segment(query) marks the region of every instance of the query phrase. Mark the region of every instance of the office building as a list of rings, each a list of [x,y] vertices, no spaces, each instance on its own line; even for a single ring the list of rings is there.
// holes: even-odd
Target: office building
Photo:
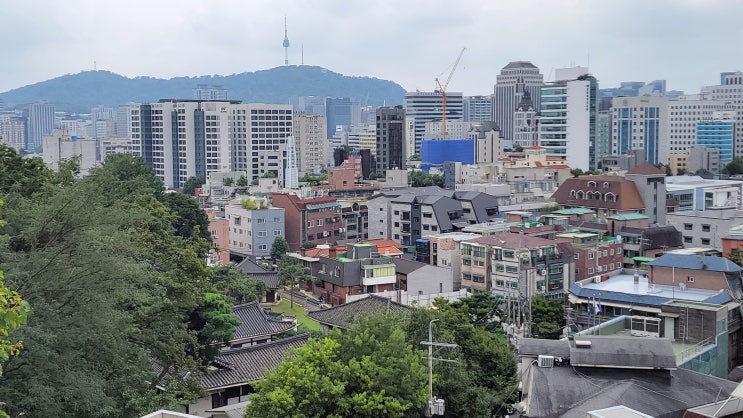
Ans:
[[[420,144],[423,139],[426,122],[435,121],[441,121],[444,115],[446,120],[462,120],[464,116],[463,103],[463,96],[461,92],[446,92],[446,115],[443,114],[442,94],[433,92],[409,92],[405,94],[404,103],[405,114],[408,119],[406,129],[406,138],[411,138],[414,143],[415,150],[414,154],[420,154]]]
[[[743,72],[737,71],[735,72],[727,72],[721,73],[721,84],[716,86],[711,86],[703,88],[703,93],[710,93],[713,100],[723,100],[729,102],[736,112],[736,119],[743,119]],[[735,128],[735,137],[734,156],[743,156],[743,124],[737,124]],[[717,109],[720,110],[728,110],[726,109]]]
[[[493,120],[493,96],[466,96],[464,99],[464,121],[469,122],[487,122]]]
[[[51,133],[55,127],[55,108],[53,104],[45,102],[30,104],[27,109],[27,142],[24,148],[30,151],[34,151],[38,148],[42,146],[43,137]]]
[[[494,88],[493,105],[493,119],[503,133],[506,144],[511,144],[514,138],[514,113],[519,107],[525,92],[528,92],[533,102],[534,109],[540,109],[540,90],[544,83],[544,78],[537,67],[528,61],[515,61],[506,65],[497,76]]]
[[[681,154],[686,153],[687,149],[692,146],[697,144],[696,124],[701,121],[708,121],[712,120],[716,111],[735,111],[735,106],[730,98],[723,98],[715,99],[711,93],[692,95],[681,96],[674,100],[669,100],[668,105],[668,149],[669,154]]]
[[[404,134],[404,125],[406,112],[400,105],[393,108],[383,107],[376,110],[376,173],[384,174],[389,169],[401,169],[405,167],[407,157],[405,153]]]
[[[98,143],[95,139],[89,138],[79,137],[61,129],[57,129],[48,135],[45,135],[43,141],[43,159],[45,164],[52,170],[59,170],[61,162],[73,158],[77,157],[81,176],[87,175],[90,169],[95,167],[99,164],[98,153]]]
[[[597,80],[588,74],[588,69],[584,67],[574,67],[565,69],[556,69],[555,74],[556,81],[548,84],[541,88],[539,135],[539,146],[544,147],[549,158],[561,158],[572,168],[587,171],[596,168],[595,151],[595,146],[598,110],[597,90],[598,84]]]
[[[719,149],[719,159],[723,164],[732,161],[733,157],[735,134],[736,116],[734,111],[715,111],[712,116],[712,120],[702,121],[698,121],[696,125],[697,145],[706,147]]]
[[[666,98],[659,96],[640,96],[636,97],[617,97],[612,100],[612,155],[625,155],[631,150],[644,150],[645,160],[652,164],[668,162],[669,151],[668,136],[668,107]]]
[[[325,101],[325,114],[327,121],[327,137],[331,138],[339,131],[349,131],[352,124],[352,103],[350,98],[342,98],[338,97],[334,98],[328,97]]]
[[[539,119],[537,115],[537,111],[531,98],[531,94],[527,89],[523,94],[514,115],[514,130],[513,134],[512,147],[530,147],[538,145],[538,125]]]
[[[308,173],[319,173],[321,169],[327,166],[329,144],[327,136],[327,129],[325,117],[318,115],[299,112],[293,114],[293,135],[295,139],[296,147],[298,173],[300,177]]]

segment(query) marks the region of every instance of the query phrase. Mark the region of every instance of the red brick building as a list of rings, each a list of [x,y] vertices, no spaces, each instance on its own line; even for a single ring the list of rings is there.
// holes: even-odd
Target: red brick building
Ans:
[[[285,236],[291,250],[298,251],[303,242],[312,242],[319,244],[333,243],[340,239],[342,226],[340,205],[334,197],[324,196],[325,197],[302,198],[294,194],[286,193],[273,193],[272,198],[272,206],[285,209]]]

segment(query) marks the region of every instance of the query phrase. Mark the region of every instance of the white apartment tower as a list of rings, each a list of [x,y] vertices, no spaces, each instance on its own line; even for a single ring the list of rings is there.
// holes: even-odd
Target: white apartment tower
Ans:
[[[323,168],[327,166],[329,143],[327,136],[326,120],[324,116],[305,113],[293,113],[293,133],[296,144],[297,163],[298,175],[301,177],[308,173],[317,173]]]
[[[595,155],[594,151],[596,136],[596,121],[598,113],[598,84],[595,78],[588,74],[588,69],[584,67],[576,67],[564,69],[557,69],[555,73],[556,81],[548,84],[541,88],[541,116],[539,124],[539,145],[545,148],[548,158],[559,158],[565,161],[570,167],[587,171],[596,167]]]
[[[668,148],[666,158],[659,161],[664,163],[668,162],[668,156],[675,154],[686,154],[690,147],[697,145],[697,123],[701,121],[711,121],[715,111],[735,111],[735,106],[732,99],[715,99],[713,95],[709,93],[681,96],[675,100],[669,100],[667,104],[668,108],[667,114],[668,126]]]
[[[534,108],[538,110],[540,106],[540,90],[544,83],[544,78],[537,67],[528,61],[514,61],[506,65],[497,76],[495,85],[492,105],[493,109],[493,119],[503,134],[506,145],[510,146],[514,138],[514,114],[519,107],[525,92],[529,92]]]

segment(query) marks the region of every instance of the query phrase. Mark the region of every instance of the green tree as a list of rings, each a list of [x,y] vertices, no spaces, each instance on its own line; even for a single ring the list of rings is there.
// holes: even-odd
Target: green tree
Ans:
[[[256,391],[246,412],[246,417],[270,417],[283,416],[306,417],[419,417],[427,398],[427,372],[422,357],[423,352],[415,348],[408,342],[399,322],[389,317],[371,317],[362,319],[346,331],[333,331],[324,339],[310,341],[298,349],[263,380],[256,385]]]
[[[424,187],[436,185],[433,176],[429,174],[422,171],[411,171],[408,176],[408,180],[409,184],[413,187]],[[442,183],[443,185],[443,178]]]
[[[218,355],[221,348],[229,343],[233,336],[236,328],[240,321],[232,312],[232,306],[226,299],[224,295],[216,293],[206,293],[202,305],[193,311],[190,317],[189,325],[189,329],[198,335],[197,340],[198,344],[194,349],[194,355],[207,365]]]
[[[202,187],[206,182],[206,178],[203,176],[190,176],[183,185],[181,192],[186,195],[193,196],[196,188]]]
[[[275,238],[271,248],[270,255],[273,260],[279,260],[289,251],[289,247],[287,242],[281,235]]]
[[[16,152],[15,149],[5,144],[0,144],[0,194],[15,192],[22,194],[24,196],[30,196],[41,191],[42,187],[50,181],[54,175],[52,171],[48,169],[42,159],[37,157],[31,158],[25,158]]]
[[[562,334],[562,330],[565,324],[565,317],[564,308],[562,302],[558,300],[548,300],[543,294],[538,294],[531,299],[532,327],[532,333],[535,337],[539,338],[558,339]]]
[[[578,177],[585,174],[582,169],[576,168],[570,170],[571,175],[572,175],[577,178]]]
[[[308,280],[312,280],[312,276],[306,273],[305,269],[298,259],[284,255],[280,260],[278,266],[278,271],[280,278],[280,283],[284,286],[288,286],[290,290],[290,305],[293,309],[293,293],[297,286]]]
[[[211,246],[211,237],[209,229],[209,222],[208,217],[195,198],[189,195],[177,193],[167,193],[162,196],[162,201],[170,210],[173,214],[172,219],[172,223],[177,235],[186,238],[199,238],[205,240],[207,246]]]
[[[233,185],[234,181],[234,179],[230,177],[227,177],[223,179],[223,185],[227,187],[231,187]]]
[[[421,156],[418,154],[414,154],[410,156],[409,161],[421,161]]]
[[[241,304],[263,299],[266,293],[266,286],[264,282],[252,279],[245,274],[232,264],[228,266],[215,266],[210,269],[210,280],[215,290],[224,294],[231,303],[236,304]]]
[[[245,175],[241,175],[236,182],[236,185],[239,187],[245,187],[249,184]]]
[[[727,258],[731,261],[738,265],[743,267],[743,258],[739,249],[733,249],[729,255],[727,255]]]
[[[743,174],[743,157],[735,157],[732,161],[725,166],[721,171],[723,174],[734,175]]]

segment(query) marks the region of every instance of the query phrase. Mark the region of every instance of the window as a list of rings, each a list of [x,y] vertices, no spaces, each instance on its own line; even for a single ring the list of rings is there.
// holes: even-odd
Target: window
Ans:
[[[474,265],[479,267],[483,267],[485,266],[485,262],[482,260],[474,260]]]
[[[261,237],[266,237],[267,235],[267,231],[258,231],[258,235],[256,236]]]
[[[425,212],[421,215],[423,215],[423,218],[432,218],[432,213],[425,213]]]
[[[513,258],[514,256],[514,251],[512,250],[503,250],[503,257],[508,258]]]
[[[515,266],[506,266],[506,272],[509,273],[516,273],[518,272],[518,268]]]
[[[323,221],[322,219],[318,219],[316,222],[316,224],[319,228],[319,226],[323,226]]]
[[[503,264],[496,264],[495,266],[495,270],[501,272],[505,271],[505,268]]]
[[[310,228],[315,226],[315,222],[314,220],[310,220],[308,221],[307,222],[307,227]]]
[[[588,274],[592,274],[594,273],[594,269],[591,267],[589,267],[588,270]]]
[[[472,277],[470,273],[463,273],[463,280],[465,280],[470,281]]]
[[[701,240],[701,244],[704,245],[710,245],[710,239],[708,238],[702,238]]]
[[[614,249],[612,249],[614,248],[610,249],[610,255],[612,255],[613,257],[614,253]]]
[[[683,239],[684,243],[692,243],[692,237],[690,236],[683,236]]]
[[[578,260],[580,259],[579,255],[577,252],[574,256],[575,259]]]
[[[693,276],[687,276],[687,282],[694,282],[695,280]]]
[[[477,283],[484,283],[485,281],[485,279],[483,275],[477,274],[473,274],[472,276],[472,280]]]
[[[603,251],[603,256],[606,257],[608,256],[608,251],[606,250]]]
[[[274,217],[273,220],[273,222],[277,223],[281,222],[281,218],[279,217]]]
[[[603,184],[603,188],[606,189],[610,188],[609,187],[609,183],[608,182],[604,182]]]
[[[265,223],[265,219],[263,218],[259,218],[255,221],[259,224],[261,224]]]
[[[467,258],[463,258],[462,261],[463,265],[471,265],[471,259]]]
[[[267,250],[267,244],[262,244],[258,246],[258,249],[261,250]]]
[[[273,235],[276,236],[280,236],[282,235],[281,230],[274,230],[274,231]]]
[[[690,223],[684,223],[684,230],[689,230],[687,231],[693,230],[693,225]]]
[[[594,254],[593,252],[589,252],[588,255],[588,259],[594,259]]]
[[[705,232],[710,232],[710,228],[711,229],[709,224],[702,224],[702,231]]]

